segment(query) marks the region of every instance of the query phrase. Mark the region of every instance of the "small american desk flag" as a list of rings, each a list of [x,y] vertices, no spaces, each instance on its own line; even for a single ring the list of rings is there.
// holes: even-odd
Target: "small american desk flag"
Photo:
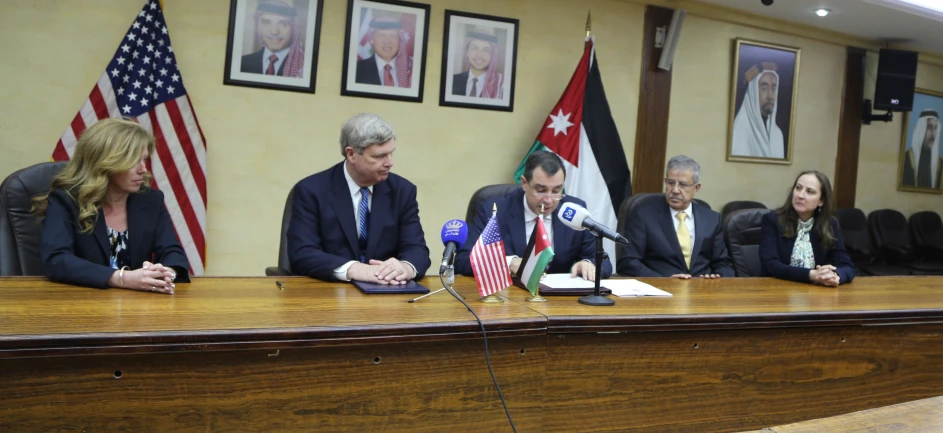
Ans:
[[[493,214],[471,251],[470,258],[473,274],[481,296],[488,296],[512,285],[509,269],[506,261],[504,244],[500,236],[496,218]]]
[[[144,6],[121,41],[120,45],[82,107],[56,145],[53,155],[55,161],[63,161],[71,158],[81,133],[99,120],[111,117],[125,117],[136,121],[154,133],[156,147],[155,152],[148,161],[148,169],[154,174],[150,187],[164,191],[166,206],[194,274],[203,275],[205,260],[206,207],[206,153],[205,140],[181,78],[159,0],[149,0]]]

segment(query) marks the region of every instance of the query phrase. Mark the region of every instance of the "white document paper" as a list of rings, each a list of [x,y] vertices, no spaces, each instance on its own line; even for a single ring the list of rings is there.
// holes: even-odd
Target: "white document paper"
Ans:
[[[601,281],[601,285],[611,290],[613,295],[620,297],[655,296],[666,297],[672,297],[673,295],[667,292],[654,287],[646,283],[633,279],[607,279]]]
[[[570,274],[562,273],[560,274],[548,274],[541,278],[540,283],[549,288],[570,288],[574,289],[585,288],[593,289],[595,286],[594,281],[586,280],[580,277],[571,277]],[[603,283],[601,286],[605,286]]]

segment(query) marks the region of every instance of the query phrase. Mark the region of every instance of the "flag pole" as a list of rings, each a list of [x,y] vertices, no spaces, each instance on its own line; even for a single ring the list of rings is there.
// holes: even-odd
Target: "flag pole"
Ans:
[[[586,38],[590,37],[591,33],[591,11],[588,11],[587,15],[586,26],[585,31],[586,29]]]
[[[539,283],[538,287],[532,295],[524,299],[529,302],[547,302],[547,299],[539,294]],[[541,223],[544,218],[545,210],[545,206],[542,202],[540,205],[540,216],[539,221],[540,219]],[[541,278],[541,279],[546,276],[546,272],[543,272]],[[536,231],[536,224],[535,226],[535,233]]]
[[[479,302],[492,304],[499,303],[503,303],[504,299],[494,294],[493,294],[479,298]],[[495,202],[493,205],[493,211],[492,218],[496,217],[497,207]]]

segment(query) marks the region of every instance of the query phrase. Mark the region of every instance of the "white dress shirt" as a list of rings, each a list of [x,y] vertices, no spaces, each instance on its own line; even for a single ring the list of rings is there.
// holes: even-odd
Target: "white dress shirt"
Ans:
[[[267,71],[269,64],[269,59],[272,54],[275,54],[277,57],[274,67],[275,75],[278,75],[279,70],[283,62],[287,56],[289,50],[290,49],[286,48],[278,52],[273,52],[266,47],[265,47],[263,52],[262,61],[262,67],[263,75]]]
[[[692,248],[693,248],[695,237],[695,228],[693,210],[693,206],[692,201],[684,211],[686,215],[685,223],[687,227],[690,234]],[[670,207],[670,211],[672,226],[675,227],[676,233],[680,226],[680,222],[677,218],[677,214],[682,211],[677,211]]]
[[[389,64],[391,68],[390,70],[393,80],[393,87],[398,87],[398,81],[395,64],[391,61],[392,62],[387,62],[378,55],[374,54],[375,62],[376,62],[381,86],[384,82],[385,70],[385,66]]]
[[[528,243],[536,227],[536,218],[539,216],[530,209],[527,203],[526,196],[523,198],[524,204],[525,240],[525,244]],[[552,213],[548,213],[544,215],[543,221],[546,232],[552,247],[554,238],[553,236]],[[517,255],[506,256],[509,267],[510,266],[511,260],[518,257]]]
[[[473,96],[480,97],[483,89],[483,85],[487,77],[487,73],[484,73],[477,77],[475,77],[473,73],[469,70],[468,76],[466,84],[465,95],[468,96]],[[476,90],[477,94],[473,95],[471,93],[473,82],[477,78],[477,85]],[[527,209],[526,204],[525,205],[525,209]],[[536,214],[533,215],[536,217]]]
[[[345,162],[343,168],[344,175],[346,180],[353,204],[353,213],[355,217],[355,227],[359,238],[360,218],[359,209],[361,198],[360,186],[353,180],[348,171]],[[350,281],[346,274],[350,266],[360,261],[352,260],[333,270],[335,278],[342,281]],[[373,186],[367,187],[370,192],[370,197],[368,197],[368,211],[372,211],[372,202]],[[402,261],[413,269],[413,276],[417,275],[417,270],[410,262]]]

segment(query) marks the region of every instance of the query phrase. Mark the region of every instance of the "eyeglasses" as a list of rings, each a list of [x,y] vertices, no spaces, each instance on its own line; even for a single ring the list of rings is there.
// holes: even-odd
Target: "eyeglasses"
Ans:
[[[553,200],[558,201],[562,199],[565,195],[566,194],[560,193],[540,193],[534,192],[533,194],[535,198],[540,199],[548,198],[552,198]]]
[[[682,182],[677,181],[669,178],[665,178],[664,180],[665,184],[668,189],[673,189],[676,185],[681,187],[679,188],[684,189],[692,188],[695,185]]]

